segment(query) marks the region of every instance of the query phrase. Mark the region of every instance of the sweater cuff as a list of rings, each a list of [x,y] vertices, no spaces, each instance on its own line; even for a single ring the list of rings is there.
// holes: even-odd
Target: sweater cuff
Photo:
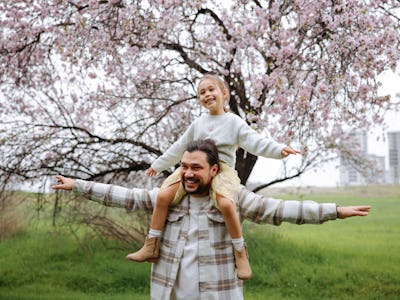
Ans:
[[[82,193],[84,190],[84,188],[86,181],[80,179],[76,179],[75,182],[73,190],[73,192],[78,193]]]

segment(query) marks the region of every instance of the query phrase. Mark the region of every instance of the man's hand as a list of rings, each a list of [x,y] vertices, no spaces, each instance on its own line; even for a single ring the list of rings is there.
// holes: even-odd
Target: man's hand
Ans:
[[[370,211],[371,207],[372,206],[338,206],[337,209],[337,217],[341,219],[354,216],[367,216]]]
[[[56,190],[60,189],[65,190],[71,190],[74,188],[75,184],[75,180],[70,178],[65,177],[58,175],[54,177],[56,177],[57,181],[60,184],[52,185],[52,188]]]
[[[284,157],[286,157],[291,154],[295,155],[300,153],[300,151],[292,149],[293,148],[288,147],[284,147],[282,151],[281,150],[281,155]]]

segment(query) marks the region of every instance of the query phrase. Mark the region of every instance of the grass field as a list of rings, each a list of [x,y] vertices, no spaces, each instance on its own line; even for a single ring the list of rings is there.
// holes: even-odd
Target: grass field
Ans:
[[[303,199],[315,199],[319,202],[334,202],[340,205],[352,205],[371,204],[373,208],[369,216],[328,222],[322,225],[298,225],[287,224],[277,227],[245,224],[245,231],[250,250],[255,278],[248,283],[246,291],[249,299],[400,299],[400,217],[400,187],[362,187],[339,190],[317,190],[311,193],[298,191]],[[297,196],[281,195],[281,198],[290,199],[300,198]]]
[[[322,225],[297,225],[287,224],[277,227],[244,223],[245,236],[249,249],[254,278],[245,283],[245,299],[252,299],[400,299],[400,186],[389,186],[332,190],[297,190],[292,196],[288,190],[269,190],[265,192],[275,197],[287,199],[311,199],[321,202],[335,202],[341,205],[369,204],[374,207],[369,217],[363,218],[355,218],[327,222]],[[97,238],[81,229],[79,242],[66,228],[51,227],[50,219],[43,216],[39,218],[33,218],[27,230],[0,242],[0,299],[69,299],[73,300],[100,299],[149,299],[149,286],[150,264],[133,264],[125,261],[126,247],[116,242]]]

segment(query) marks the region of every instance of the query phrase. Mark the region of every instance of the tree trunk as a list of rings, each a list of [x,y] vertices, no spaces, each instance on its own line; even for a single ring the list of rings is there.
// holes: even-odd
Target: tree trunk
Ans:
[[[255,156],[247,152],[241,148],[239,148],[236,153],[236,165],[235,167],[237,171],[242,184],[246,185],[247,181],[256,162],[258,158]]]

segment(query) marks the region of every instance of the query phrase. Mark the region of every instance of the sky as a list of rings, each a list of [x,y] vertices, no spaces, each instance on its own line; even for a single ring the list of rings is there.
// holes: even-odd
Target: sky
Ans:
[[[275,185],[274,187],[292,186],[297,187],[317,186],[326,187],[335,187],[339,185],[339,161],[326,164],[321,166],[317,169],[310,170],[298,178]],[[277,160],[260,157],[257,162],[249,179],[249,182],[260,182],[265,183],[279,177],[281,162]],[[387,141],[382,137],[383,127],[377,127],[368,134],[368,153],[380,156],[385,156],[386,160],[386,168],[388,168],[388,146]],[[393,100],[400,94],[400,70],[397,72],[386,72],[379,78],[383,84],[380,91],[381,95],[390,94]],[[400,131],[400,112],[390,111],[385,116],[386,129],[383,132],[394,131]],[[294,162],[301,157],[290,156],[286,159]]]

